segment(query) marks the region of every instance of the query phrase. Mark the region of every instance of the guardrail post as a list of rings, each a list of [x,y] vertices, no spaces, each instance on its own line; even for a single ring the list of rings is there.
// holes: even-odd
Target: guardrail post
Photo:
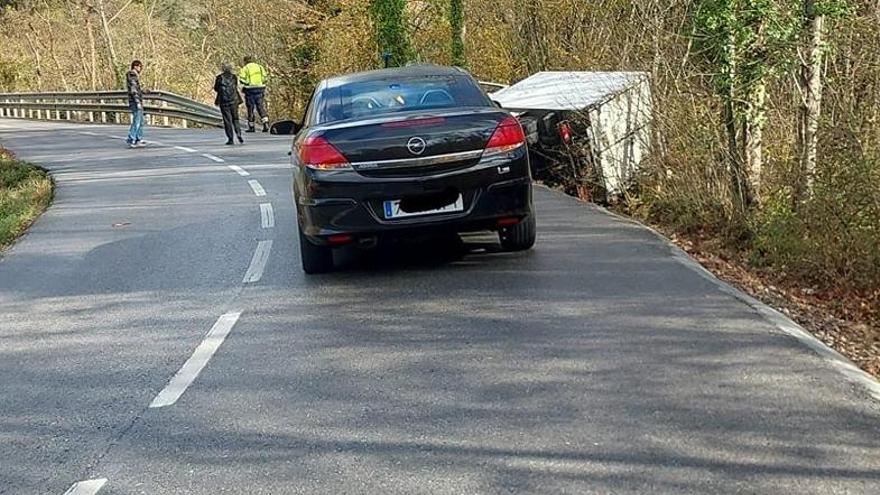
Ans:
[[[102,111],[101,114],[101,121],[102,123],[106,123],[107,121],[107,115],[106,111]],[[105,100],[102,99],[98,102],[102,105],[106,104],[105,103]]]
[[[164,128],[165,127],[169,127],[170,125],[170,120],[168,116],[167,115],[162,118]],[[167,109],[168,105],[167,101],[163,100],[161,104],[161,105],[163,109]]]

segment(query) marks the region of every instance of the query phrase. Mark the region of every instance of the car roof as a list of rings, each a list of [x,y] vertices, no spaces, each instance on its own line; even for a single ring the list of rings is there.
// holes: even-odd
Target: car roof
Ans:
[[[429,64],[421,64],[407,66],[367,71],[337,76],[326,79],[324,82],[324,87],[335,87],[355,82],[361,82],[403,77],[434,76],[461,75],[469,74],[461,68]]]

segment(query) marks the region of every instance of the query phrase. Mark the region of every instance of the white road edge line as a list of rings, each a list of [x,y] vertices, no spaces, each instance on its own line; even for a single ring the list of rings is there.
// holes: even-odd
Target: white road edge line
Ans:
[[[274,213],[273,207],[271,203],[260,203],[261,222],[261,226],[265,229],[274,228],[275,224]]]
[[[603,207],[593,205],[596,209],[623,222],[649,231],[671,250],[672,257],[681,264],[689,268],[703,278],[714,285],[722,292],[742,302],[780,332],[793,338],[817,355],[842,375],[851,383],[857,385],[875,400],[880,401],[880,382],[856,365],[849,359],[817,338],[784,314],[718,278],[683,250],[674,244],[657,230],[627,217],[618,214]]]
[[[244,284],[259,282],[262,277],[270,255],[273,240],[265,240],[263,241],[259,241],[250,264],[243,279]]]
[[[241,167],[237,165],[228,165],[228,168],[241,176],[249,176],[250,174],[245,170]]]
[[[108,481],[105,477],[104,478],[96,479],[81,481],[73,484],[63,495],[96,495]]]
[[[204,153],[200,155],[211,160],[215,162],[221,163],[225,162],[225,160],[214,155],[208,153]]]
[[[223,342],[241,316],[241,312],[232,312],[221,315],[203,340],[195,350],[192,355],[168,383],[164,389],[158,394],[148,408],[160,408],[173,405],[194,381]]]
[[[191,148],[183,146],[174,146],[174,150],[175,149],[189,153],[196,153],[199,151],[198,150]]]
[[[266,192],[259,182],[256,180],[249,180],[248,182],[254,194],[259,197],[266,196]]]

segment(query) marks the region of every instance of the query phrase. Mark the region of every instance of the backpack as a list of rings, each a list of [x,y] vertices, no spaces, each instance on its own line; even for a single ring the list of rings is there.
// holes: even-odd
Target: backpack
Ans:
[[[237,78],[232,74],[225,73],[218,76],[218,80],[215,85],[215,89],[217,92],[217,96],[215,100],[215,104],[220,105],[226,105],[230,104],[237,105],[241,103],[241,97],[238,92],[237,83]]]

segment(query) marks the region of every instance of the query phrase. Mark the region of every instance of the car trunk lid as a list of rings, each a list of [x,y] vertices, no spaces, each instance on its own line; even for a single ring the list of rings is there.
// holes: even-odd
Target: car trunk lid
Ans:
[[[321,136],[342,153],[359,173],[369,176],[401,176],[434,174],[444,171],[471,166],[477,162],[496,128],[508,114],[496,109],[484,109],[480,108],[438,112],[411,112],[385,115],[373,119],[336,123],[319,130]]]

